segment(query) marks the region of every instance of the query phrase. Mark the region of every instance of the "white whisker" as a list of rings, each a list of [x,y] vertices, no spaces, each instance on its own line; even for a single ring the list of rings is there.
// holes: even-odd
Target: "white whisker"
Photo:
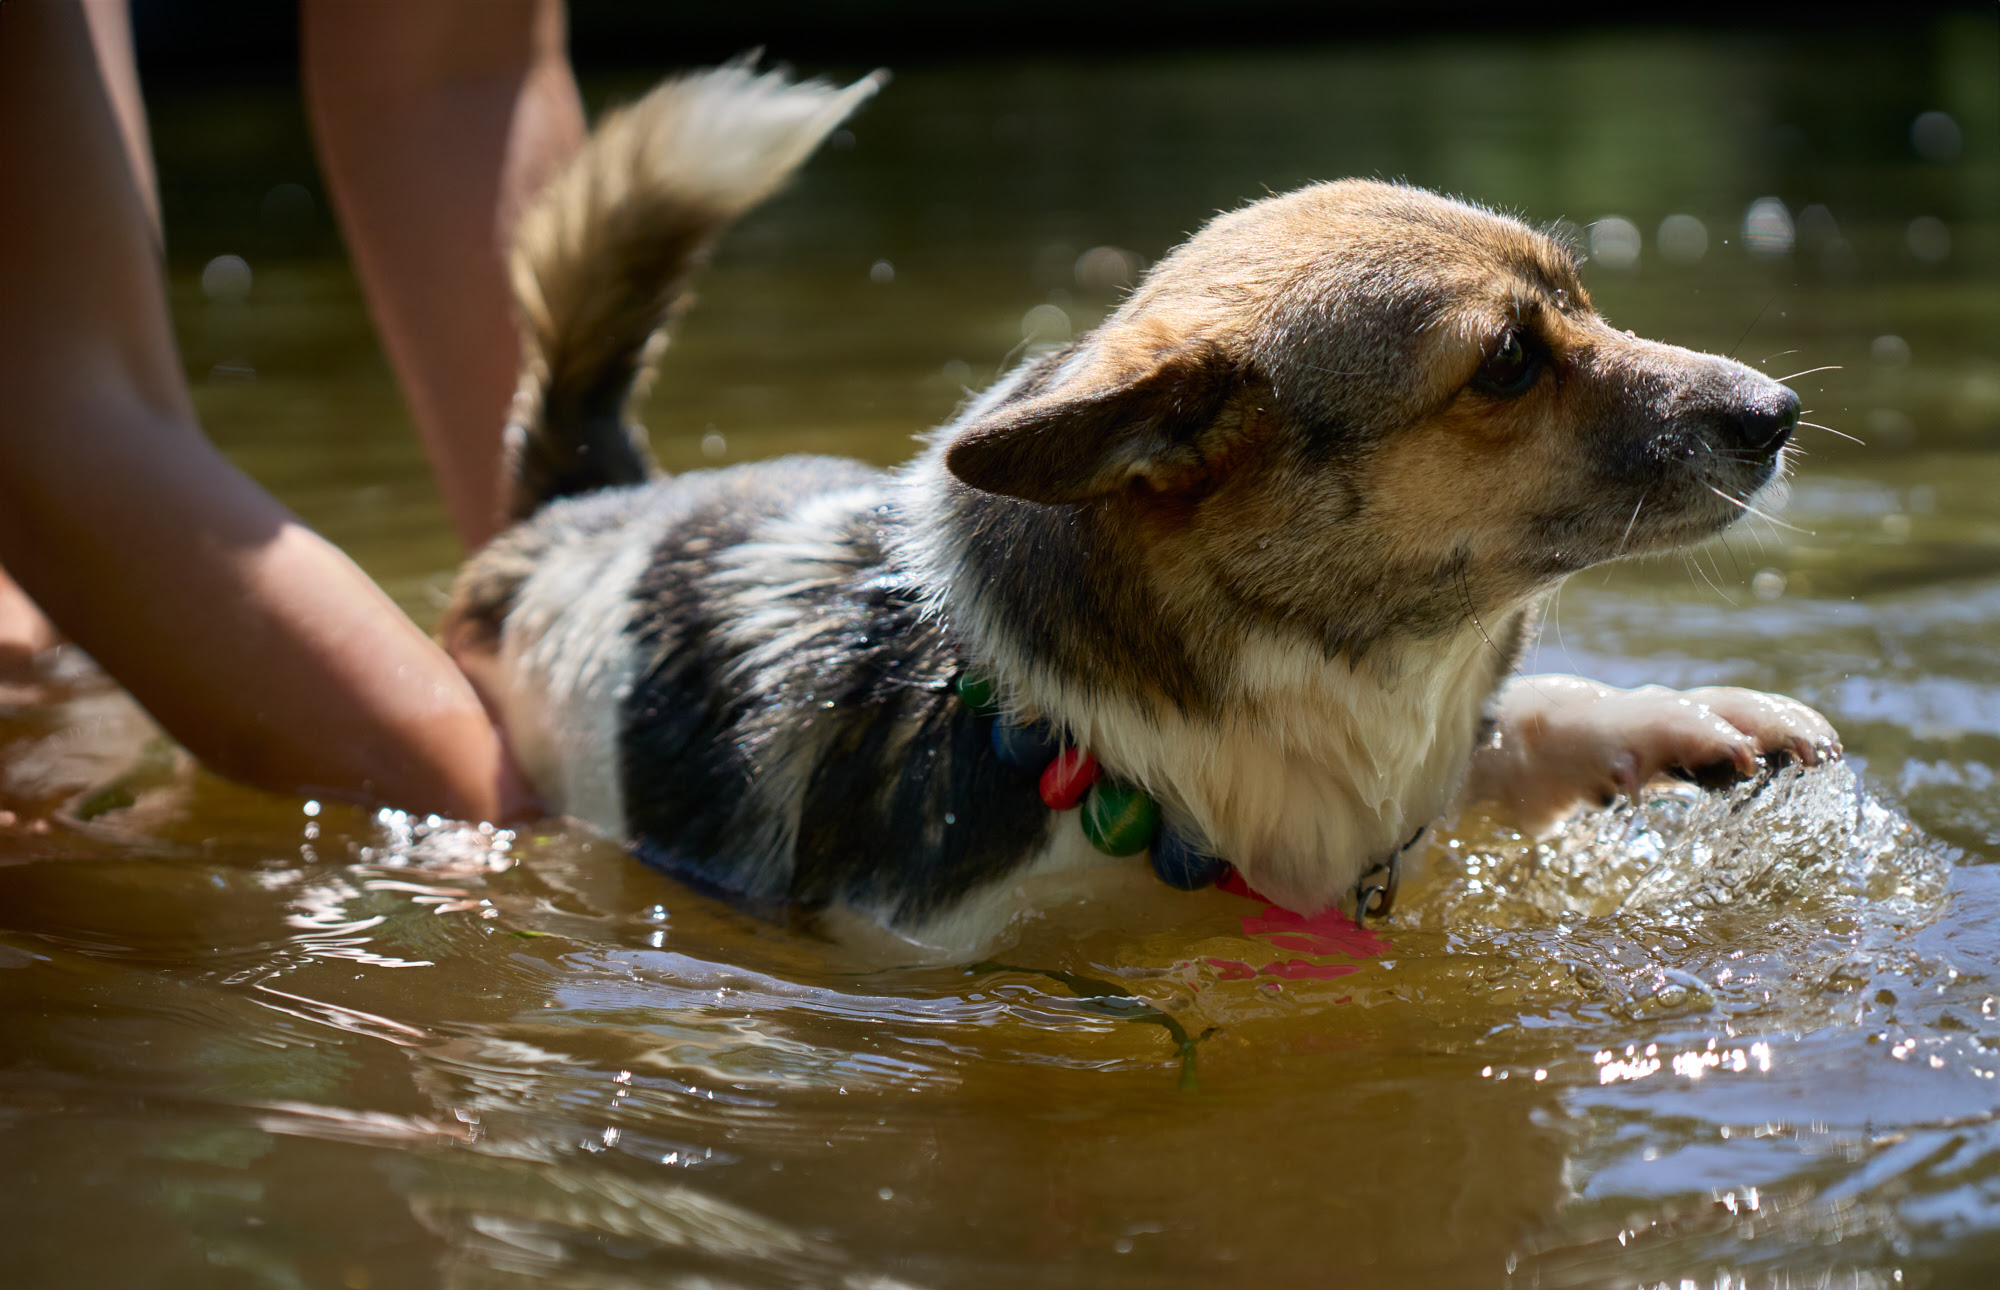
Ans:
[[[1724,601],[1732,606],[1736,606],[1738,602],[1727,592],[1721,588],[1720,583],[1722,579],[1718,561],[1716,559],[1711,549],[1709,553],[1710,568],[1714,574],[1710,584]],[[1701,553],[1698,550],[1695,554],[1697,565],[1699,567]]]
[[[1783,377],[1772,378],[1782,383],[1795,379],[1802,376],[1827,371],[1842,370],[1842,365],[1829,365],[1810,369],[1806,369]]]
[[[1549,606],[1545,611],[1545,619],[1554,631],[1558,646],[1573,673],[1579,670],[1569,652],[1561,631],[1560,618],[1560,608],[1561,594],[1564,584],[1558,583]]]
[[[1855,436],[1822,424],[1802,421],[1797,423],[1802,426],[1821,430],[1856,443],[1865,446],[1865,441]]]
[[[1781,528],[1807,536],[1817,536],[1814,532],[1778,519],[1739,498],[1735,497],[1716,487],[1710,485],[1710,491],[1727,502],[1740,508],[1749,514]]]
[[[1692,552],[1681,552],[1684,561],[1715,593],[1733,606],[1735,602],[1727,596],[1703,568]]]
[[[1728,554],[1731,560],[1732,569],[1738,581],[1743,581],[1743,570],[1736,550],[1724,536],[1717,544],[1722,552]],[[1711,560],[1720,575],[1719,560],[1711,550]]]
[[[1617,547],[1616,555],[1622,555],[1650,489],[1650,484],[1641,494],[1635,506],[1626,528]]]

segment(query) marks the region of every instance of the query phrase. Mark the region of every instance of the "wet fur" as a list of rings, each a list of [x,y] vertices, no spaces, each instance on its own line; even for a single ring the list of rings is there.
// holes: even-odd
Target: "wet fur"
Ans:
[[[729,219],[773,188],[874,86],[835,90],[729,68],[671,83],[611,122],[521,226],[515,272],[529,343],[510,439],[515,526],[467,565],[443,630],[456,655],[476,663],[529,771],[554,805],[626,841],[641,858],[770,911],[846,911],[918,940],[973,948],[1005,922],[1023,876],[1111,864],[1038,799],[1033,774],[1006,767],[951,683],[969,665],[994,676],[1012,718],[1046,720],[1121,777],[1142,785],[1272,899],[1306,912],[1350,900],[1358,877],[1450,806],[1541,598],[1576,568],[1713,534],[1778,468],[1777,447],[1745,448],[1791,395],[1746,367],[1618,333],[1592,311],[1569,249],[1511,219],[1408,187],[1355,181],[1319,185],[1222,215],[1161,262],[1103,326],[1065,350],[1031,358],[935,433],[921,457],[895,473],[810,457],[655,479],[628,407],[695,270]],[[1518,397],[1483,394],[1474,375],[1509,328],[1531,338],[1547,369]]]

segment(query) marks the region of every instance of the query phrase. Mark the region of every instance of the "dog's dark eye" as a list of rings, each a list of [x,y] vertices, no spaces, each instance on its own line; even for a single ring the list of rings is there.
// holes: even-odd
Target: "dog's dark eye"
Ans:
[[[1474,376],[1472,384],[1475,389],[1494,397],[1508,399],[1523,395],[1535,385],[1542,368],[1541,356],[1537,347],[1517,329],[1510,328],[1493,347]]]

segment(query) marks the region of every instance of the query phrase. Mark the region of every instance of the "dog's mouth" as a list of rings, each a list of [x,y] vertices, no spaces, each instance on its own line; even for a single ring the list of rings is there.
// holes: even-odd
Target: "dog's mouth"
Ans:
[[[1619,554],[1640,554],[1695,544],[1723,533],[1749,518],[1769,518],[1782,503],[1784,466],[1782,449],[1792,433],[1788,428],[1770,442],[1767,455],[1746,462],[1738,456],[1696,471],[1673,487],[1658,489],[1650,517],[1643,503],[1635,503],[1636,521],[1633,527],[1644,531],[1643,540],[1637,532]]]
[[[1606,491],[1576,498],[1574,508],[1538,514],[1531,522],[1542,567],[1555,576],[1623,558],[1663,553],[1712,539],[1748,517],[1770,517],[1783,503],[1784,447],[1792,434],[1788,426],[1771,437],[1755,455],[1708,444],[1650,472],[1642,479],[1625,478]]]

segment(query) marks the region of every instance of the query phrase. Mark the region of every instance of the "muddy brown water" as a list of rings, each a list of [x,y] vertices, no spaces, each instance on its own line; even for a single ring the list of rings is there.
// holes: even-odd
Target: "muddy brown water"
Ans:
[[[1550,615],[1537,666],[1623,682],[1738,683],[1795,693],[1835,719],[1851,752],[1846,767],[1707,798],[1663,795],[1592,816],[1539,844],[1473,818],[1446,832],[1380,940],[1300,940],[1243,898],[1142,887],[1110,909],[1056,911],[1025,926],[998,964],[882,970],[693,894],[574,828],[482,829],[263,795],[191,773],[116,693],[79,670],[58,705],[0,696],[0,955],[0,1284],[27,1287],[971,1286],[1982,1285],[2000,1257],[2000,600],[2000,35],[1982,14],[1891,33],[1444,40],[1353,49],[911,67],[788,192],[731,238],[666,366],[648,415],[671,470],[809,449],[893,462],[1022,343],[1100,318],[1126,265],[1156,257],[1215,209],[1317,177],[1396,175],[1595,234],[1589,286],[1617,324],[1791,374],[1812,412],[1788,506],[1689,556],[1577,576]],[[289,93],[185,88],[155,97],[176,323],[205,424],[234,457],[428,619],[458,554],[335,241]],[[239,254],[254,276],[240,302],[204,294],[203,266]]]

